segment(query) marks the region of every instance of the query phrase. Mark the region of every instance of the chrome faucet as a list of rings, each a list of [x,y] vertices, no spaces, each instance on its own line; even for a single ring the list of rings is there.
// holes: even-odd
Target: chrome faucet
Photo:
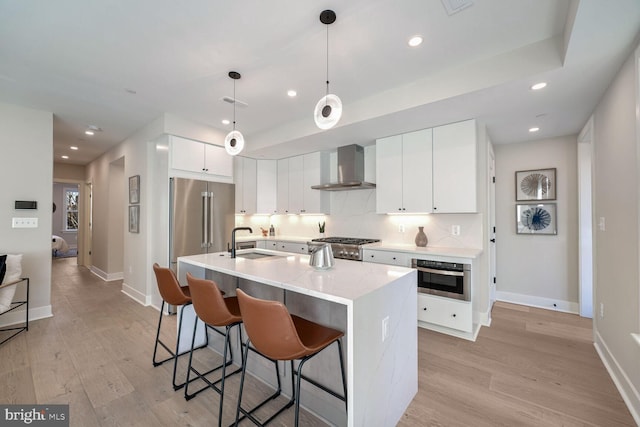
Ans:
[[[231,258],[236,258],[236,246],[235,235],[236,231],[241,230],[246,230],[250,232],[251,233],[253,232],[251,227],[237,227],[232,230],[232,235],[231,254]]]

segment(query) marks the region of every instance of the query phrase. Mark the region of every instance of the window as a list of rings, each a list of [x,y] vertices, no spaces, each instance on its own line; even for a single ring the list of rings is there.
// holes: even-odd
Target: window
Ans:
[[[64,190],[65,218],[65,222],[64,227],[65,231],[77,231],[79,222],[78,219],[78,201],[79,193],[78,189],[67,188]]]

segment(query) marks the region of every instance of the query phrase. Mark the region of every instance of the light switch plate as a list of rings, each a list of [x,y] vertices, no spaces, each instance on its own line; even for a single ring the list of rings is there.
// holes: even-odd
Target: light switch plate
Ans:
[[[12,218],[12,228],[37,228],[38,226],[38,218],[29,218],[19,217],[16,217]]]

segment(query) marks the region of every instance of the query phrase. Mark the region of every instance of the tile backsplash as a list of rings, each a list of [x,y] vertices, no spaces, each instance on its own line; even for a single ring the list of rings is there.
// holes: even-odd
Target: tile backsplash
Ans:
[[[331,215],[278,215],[266,216],[262,215],[244,216],[240,215],[236,216],[236,225],[254,226],[254,234],[260,235],[260,227],[267,229],[272,223],[276,230],[276,235],[315,237],[319,235],[318,222],[326,222],[325,236],[377,238],[386,243],[413,245],[419,226],[423,226],[428,239],[428,246],[463,248],[482,248],[482,214],[439,214],[417,215],[385,215],[376,213],[376,190],[353,190],[331,192]],[[452,235],[453,226],[459,226],[460,231],[459,235]]]

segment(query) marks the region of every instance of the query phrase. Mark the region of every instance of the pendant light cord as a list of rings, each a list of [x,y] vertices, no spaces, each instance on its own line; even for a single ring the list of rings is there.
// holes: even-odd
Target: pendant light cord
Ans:
[[[329,26],[330,25],[326,24],[326,30],[327,28],[326,35],[326,86],[326,96],[330,95],[329,94]],[[327,106],[328,104],[328,100],[325,96],[326,104]]]
[[[236,96],[236,87],[235,78],[233,81],[233,98],[234,102],[233,107],[233,131],[235,131],[236,123],[236,101],[237,103]]]

